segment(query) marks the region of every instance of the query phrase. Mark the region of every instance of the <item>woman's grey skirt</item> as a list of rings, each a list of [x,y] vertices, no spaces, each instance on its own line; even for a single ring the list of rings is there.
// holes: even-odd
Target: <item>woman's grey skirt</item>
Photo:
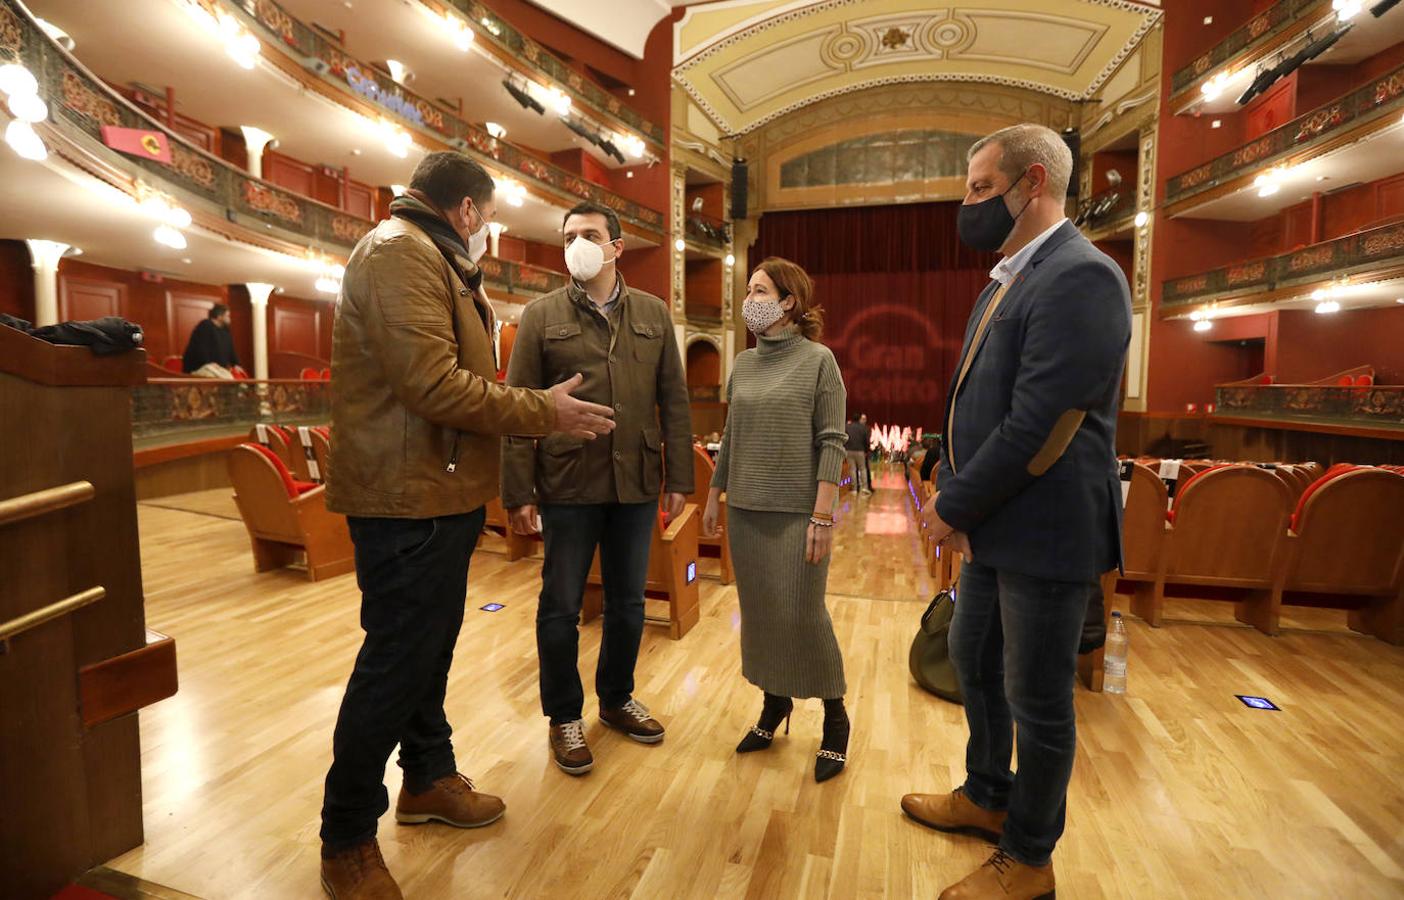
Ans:
[[[844,696],[846,689],[842,657],[825,601],[829,558],[815,566],[805,560],[809,516],[805,514],[755,511],[731,507],[727,511],[728,533],[741,609],[741,646],[744,677],[767,693],[788,697],[833,699]]]

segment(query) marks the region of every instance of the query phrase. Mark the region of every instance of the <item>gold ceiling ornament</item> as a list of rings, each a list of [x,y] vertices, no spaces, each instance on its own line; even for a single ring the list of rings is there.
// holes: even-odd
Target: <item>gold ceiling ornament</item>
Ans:
[[[885,84],[945,81],[1008,85],[1081,102],[1092,97],[1161,17],[1161,9],[1131,0],[1068,0],[1054,5],[1044,0],[980,0],[936,6],[922,0],[753,0],[693,7],[675,25],[675,79],[725,135],[737,136],[820,99]]]

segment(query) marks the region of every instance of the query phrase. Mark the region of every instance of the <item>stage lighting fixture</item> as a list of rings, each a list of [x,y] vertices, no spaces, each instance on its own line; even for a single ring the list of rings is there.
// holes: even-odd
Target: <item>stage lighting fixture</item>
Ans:
[[[537,101],[526,91],[515,84],[509,77],[502,84],[509,94],[525,109],[533,110],[539,114],[545,115],[545,107]]]
[[[1373,16],[1377,18],[1382,16],[1387,12],[1398,4],[1401,0],[1382,0],[1382,2],[1378,3],[1372,7],[1370,11]]]
[[[590,143],[598,145],[600,141],[599,137],[579,122],[571,118],[565,116],[561,116],[560,121],[573,132],[590,142]]]
[[[622,165],[627,162],[626,158],[617,146],[610,139],[601,137],[598,141],[598,145],[605,153],[619,161]]]

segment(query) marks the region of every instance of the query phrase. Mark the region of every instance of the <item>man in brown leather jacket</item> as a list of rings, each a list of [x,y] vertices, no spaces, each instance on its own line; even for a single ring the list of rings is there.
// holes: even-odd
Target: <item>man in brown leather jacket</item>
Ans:
[[[662,741],[665,728],[631,695],[644,621],[644,591],[661,490],[668,520],[680,514],[694,484],[689,396],[668,307],[660,298],[627,287],[615,266],[624,249],[618,219],[610,209],[584,202],[567,213],[563,228],[571,284],[531,302],[523,314],[509,363],[508,384],[536,389],[575,371],[585,375],[581,396],[613,408],[616,427],[611,438],[589,444],[564,434],[543,439],[511,438],[504,442],[503,499],[518,533],[534,533],[539,513],[546,550],[536,625],[543,713],[550,719],[549,745],[557,765],[569,774],[582,775],[594,766],[582,722],[583,691],[577,667],[579,617],[587,576],[598,545],[605,598],[603,632],[596,679],[602,722],[641,743]]]
[[[447,678],[464,610],[469,559],[484,524],[484,505],[498,493],[499,435],[557,436],[583,442],[612,431],[612,410],[569,396],[581,383],[578,375],[531,391],[495,384],[494,320],[477,265],[495,209],[493,180],[479,165],[460,153],[429,153],[414,171],[409,192],[391,203],[391,216],[358,242],[347,267],[334,326],[332,444],[326,495],[328,508],[348,516],[362,601],[360,619],[366,634],[340,708],[322,809],[322,885],[338,900],[402,896],[379,853],[376,822],[389,806],[383,770],[396,743],[404,778],[395,818],[406,825],[435,821],[466,828],[491,824],[506,810],[502,800],[479,792],[457,769],[444,707]]]

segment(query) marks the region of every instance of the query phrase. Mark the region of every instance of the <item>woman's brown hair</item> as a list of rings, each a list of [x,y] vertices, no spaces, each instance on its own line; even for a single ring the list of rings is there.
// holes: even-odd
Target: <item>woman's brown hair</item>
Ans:
[[[757,266],[757,271],[764,271],[775,285],[782,300],[787,296],[793,297],[796,303],[787,315],[789,321],[797,324],[804,338],[817,342],[823,332],[824,316],[823,308],[814,304],[814,288],[812,279],[799,265],[780,257],[768,257]]]

